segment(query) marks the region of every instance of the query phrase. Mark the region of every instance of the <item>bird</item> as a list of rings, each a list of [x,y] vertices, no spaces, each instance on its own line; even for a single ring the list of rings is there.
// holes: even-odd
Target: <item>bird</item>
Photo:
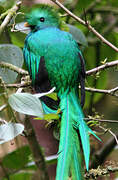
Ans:
[[[24,59],[32,81],[32,85],[39,93],[49,90],[54,87],[56,92],[59,99],[59,107],[61,111],[60,116],[61,120],[60,125],[60,135],[58,155],[57,163],[56,176],[56,180],[67,180],[71,174],[73,180],[80,180],[84,179],[83,160],[82,162],[81,147],[80,143],[81,141],[85,162],[86,170],[89,171],[90,148],[90,144],[89,135],[91,134],[95,136],[99,140],[101,140],[97,136],[88,126],[84,120],[84,114],[82,108],[84,104],[85,100],[85,64],[83,56],[81,51],[77,43],[74,39],[72,35],[68,32],[61,29],[61,19],[57,11],[52,6],[42,4],[36,8],[31,10],[31,12],[26,15],[26,21],[25,26],[30,27],[31,31],[27,36],[25,40],[23,52],[24,55]],[[46,98],[42,99],[42,103],[46,111],[55,113],[56,111],[47,106],[46,102]],[[79,94],[78,87],[79,83],[81,87],[81,101],[79,98]]]

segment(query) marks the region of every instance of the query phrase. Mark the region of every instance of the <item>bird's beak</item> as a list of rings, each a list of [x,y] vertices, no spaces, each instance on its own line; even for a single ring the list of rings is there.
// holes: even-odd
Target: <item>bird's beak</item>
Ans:
[[[31,26],[27,23],[29,22],[25,22],[24,25],[24,27],[29,27]]]

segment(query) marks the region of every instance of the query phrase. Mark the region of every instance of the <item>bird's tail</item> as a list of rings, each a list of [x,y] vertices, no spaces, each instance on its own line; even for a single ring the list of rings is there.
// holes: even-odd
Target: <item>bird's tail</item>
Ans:
[[[84,121],[84,117],[79,101],[78,96],[75,89],[73,89],[68,93],[62,94],[64,95],[60,97],[61,101],[60,102],[60,106],[62,113],[61,119],[60,138],[57,167],[56,180],[68,180],[70,173],[71,172],[73,179],[74,180],[83,180],[83,167],[81,161],[81,157],[79,141],[78,137],[77,130],[79,130],[81,140],[85,159],[86,168],[88,171],[89,165],[90,147],[89,136],[90,132],[92,134],[99,139],[94,133],[86,124]]]

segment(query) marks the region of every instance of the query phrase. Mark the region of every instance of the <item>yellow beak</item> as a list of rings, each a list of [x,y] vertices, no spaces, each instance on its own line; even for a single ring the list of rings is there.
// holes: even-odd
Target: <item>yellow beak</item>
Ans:
[[[25,22],[24,25],[24,27],[29,27],[31,26],[27,23],[29,22]]]

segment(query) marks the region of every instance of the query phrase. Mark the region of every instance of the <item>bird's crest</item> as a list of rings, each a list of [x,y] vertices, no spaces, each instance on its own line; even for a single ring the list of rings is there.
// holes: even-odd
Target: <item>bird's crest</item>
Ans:
[[[43,17],[47,20],[42,24],[46,24],[47,22],[48,26],[50,23],[53,27],[53,25],[59,27],[60,27],[60,17],[57,11],[54,7],[44,4],[39,4],[41,5],[37,5],[32,8],[31,9],[30,13],[27,13],[26,17],[26,21],[31,25],[38,25],[39,21],[41,17]]]

